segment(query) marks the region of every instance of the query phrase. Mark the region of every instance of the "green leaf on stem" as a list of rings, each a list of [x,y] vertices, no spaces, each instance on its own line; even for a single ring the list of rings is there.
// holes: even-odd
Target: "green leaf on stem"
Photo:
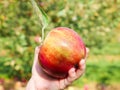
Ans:
[[[44,37],[44,30],[47,26],[49,21],[48,18],[47,14],[43,11],[43,9],[39,6],[38,5],[35,0],[30,0],[33,6],[33,8],[35,11],[38,17],[39,17],[40,23],[42,26],[42,39],[41,43],[43,41]]]

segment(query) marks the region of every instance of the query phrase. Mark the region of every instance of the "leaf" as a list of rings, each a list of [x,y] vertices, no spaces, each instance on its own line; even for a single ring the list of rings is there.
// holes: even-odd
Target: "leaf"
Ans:
[[[36,13],[40,20],[41,25],[44,27],[46,27],[48,24],[48,18],[46,14],[41,7],[38,7],[37,2],[36,4],[35,0],[31,0],[31,2]]]
[[[47,14],[46,14],[40,6],[39,8],[35,0],[30,0],[36,13],[39,18],[40,22],[42,26],[42,42],[44,38],[44,30],[47,26],[49,22]]]

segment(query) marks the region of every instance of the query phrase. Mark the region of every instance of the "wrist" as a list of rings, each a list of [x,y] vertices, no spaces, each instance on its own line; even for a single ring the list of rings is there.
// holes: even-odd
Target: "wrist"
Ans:
[[[42,82],[37,81],[36,83],[36,78],[33,77],[32,76],[28,82],[27,87],[26,85],[26,90],[63,90],[61,89],[56,89],[58,88],[53,85],[47,85],[47,82],[46,84]],[[42,81],[41,79],[40,81]],[[38,84],[38,82],[39,82],[39,83]]]
[[[32,77],[28,82],[26,88],[26,90],[36,90],[35,87],[35,85],[32,79]]]

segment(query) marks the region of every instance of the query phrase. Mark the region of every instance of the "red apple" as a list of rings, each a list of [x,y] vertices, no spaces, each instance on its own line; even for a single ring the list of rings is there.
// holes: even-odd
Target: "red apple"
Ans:
[[[86,49],[84,44],[82,40],[78,34],[73,30],[65,27],[60,27],[56,28],[50,31],[47,36],[43,42],[43,43],[40,48],[39,54],[38,56],[39,62],[44,71],[48,74],[53,77],[60,78],[65,78],[68,74],[69,69],[73,67],[77,67],[80,60],[85,57],[86,53]]]

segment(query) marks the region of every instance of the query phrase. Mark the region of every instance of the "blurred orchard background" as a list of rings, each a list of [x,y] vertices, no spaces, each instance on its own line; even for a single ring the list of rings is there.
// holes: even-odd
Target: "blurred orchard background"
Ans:
[[[86,45],[90,50],[89,56],[87,60],[87,65],[86,72],[83,77],[75,81],[67,90],[120,90],[120,34],[120,0],[38,0],[37,2],[42,9],[47,13],[50,22],[48,26],[45,30],[46,35],[51,29],[55,27],[62,26],[68,27],[74,29],[83,39]],[[25,86],[31,75],[31,69],[33,61],[34,51],[35,47],[40,44],[36,41],[36,38],[41,36],[41,26],[37,16],[34,11],[32,6],[29,0],[0,0],[0,90],[25,90]]]

